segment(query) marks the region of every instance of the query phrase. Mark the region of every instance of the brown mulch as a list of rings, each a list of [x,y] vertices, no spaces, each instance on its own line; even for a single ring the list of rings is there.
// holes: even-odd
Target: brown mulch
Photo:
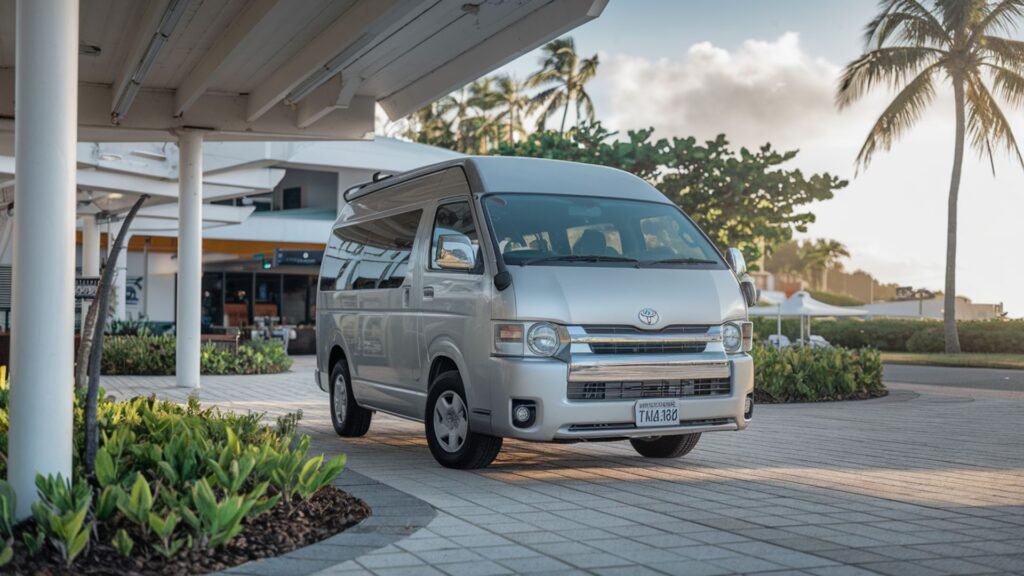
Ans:
[[[369,516],[371,511],[366,503],[337,488],[329,487],[320,491],[307,501],[296,503],[290,516],[281,503],[263,515],[251,521],[235,539],[221,547],[210,550],[183,550],[168,562],[153,551],[147,557],[133,557],[142,554],[146,547],[137,541],[131,558],[121,557],[110,544],[113,534],[92,538],[89,550],[78,557],[70,569],[66,568],[56,551],[47,545],[37,557],[27,558],[27,551],[21,542],[15,543],[15,561],[0,569],[1,573],[50,575],[79,574],[187,575],[219,571],[254,560],[276,556],[330,537],[351,527]]]

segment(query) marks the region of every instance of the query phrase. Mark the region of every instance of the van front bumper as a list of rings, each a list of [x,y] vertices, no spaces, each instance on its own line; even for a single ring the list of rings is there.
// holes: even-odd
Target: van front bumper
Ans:
[[[748,354],[735,354],[714,366],[697,358],[674,357],[667,362],[650,360],[650,364],[629,364],[623,357],[618,366],[605,366],[582,375],[577,367],[571,374],[569,364],[553,359],[492,357],[493,367],[490,414],[491,433],[498,436],[536,441],[566,441],[642,437],[745,429],[749,422],[744,416],[747,397],[753,393],[753,362]],[[655,380],[670,379],[681,380],[705,378],[713,374],[727,375],[730,383],[729,394],[709,396],[685,396],[680,399],[680,423],[674,426],[637,428],[634,424],[636,399],[593,400],[569,400],[569,381]],[[521,428],[512,424],[512,401],[532,402],[536,407],[536,417],[529,427]]]

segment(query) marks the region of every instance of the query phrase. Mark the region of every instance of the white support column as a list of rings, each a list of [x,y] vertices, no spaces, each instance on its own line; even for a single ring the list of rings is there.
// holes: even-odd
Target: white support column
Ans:
[[[83,218],[82,266],[82,277],[99,277],[101,252],[100,241],[100,229],[95,216],[88,215]]]
[[[13,309],[8,478],[17,494],[17,518],[27,517],[37,496],[34,482],[36,474],[60,474],[66,479],[72,476],[72,410],[76,197],[75,188],[76,166],[79,0],[34,0],[16,2],[16,87],[15,142],[16,152],[15,233],[13,267]]]
[[[179,134],[179,220],[178,253],[177,318],[176,324],[177,336],[176,381],[179,387],[198,388],[200,383],[201,284],[202,268],[202,157],[203,137],[201,132],[185,131]]]

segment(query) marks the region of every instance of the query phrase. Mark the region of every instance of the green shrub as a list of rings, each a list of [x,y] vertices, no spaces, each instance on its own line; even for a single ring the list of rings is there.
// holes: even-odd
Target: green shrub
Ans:
[[[129,336],[109,336],[105,338],[101,366],[101,373],[111,375],[173,375],[176,370],[176,338],[168,335],[158,336],[142,334]],[[292,363],[279,340],[255,341],[242,344],[234,351],[207,343],[201,347],[200,366],[201,373],[211,375],[248,374],[267,374],[287,371]]]
[[[835,400],[873,397],[883,395],[885,390],[882,380],[882,369],[880,352],[870,349],[853,350],[841,348],[788,348],[780,350],[766,346],[756,346],[752,352],[755,369],[755,399],[759,402],[785,402]]]
[[[99,542],[125,557],[171,559],[185,552],[223,546],[236,537],[251,520],[279,506],[287,513],[333,482],[346,463],[343,455],[325,462],[322,455],[309,457],[309,436],[295,437],[293,433],[299,415],[283,418],[284,424],[265,425],[260,414],[237,415],[212,408],[203,409],[194,397],[184,406],[147,397],[120,401],[100,399],[97,412],[100,441],[94,478],[86,479],[82,463],[85,451],[84,436],[78,433],[83,418],[80,397],[76,399],[73,480],[37,477],[40,500],[33,504],[31,520],[14,527],[12,515],[15,496],[7,483],[0,482],[0,566],[16,553],[44,553],[63,559],[73,572],[76,557],[89,550],[90,542]],[[0,393],[0,415],[7,416],[6,396]],[[26,547],[17,549],[12,544],[20,540]]]
[[[873,347],[883,351],[900,352],[942,352],[944,348],[943,324],[939,321],[927,320],[876,319],[872,320],[849,319],[823,320],[813,320],[812,333],[821,335],[833,345],[849,348]],[[989,320],[985,321],[959,321],[958,328],[963,352],[974,353],[1024,353],[1024,320]],[[755,339],[762,341],[776,332],[776,317],[754,317]],[[783,319],[782,332],[793,341],[799,336],[799,324],[797,319]]]

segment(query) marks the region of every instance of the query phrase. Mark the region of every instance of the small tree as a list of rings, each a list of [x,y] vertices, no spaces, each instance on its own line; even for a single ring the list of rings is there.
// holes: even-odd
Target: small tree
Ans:
[[[86,459],[85,464],[87,475],[91,476],[94,471],[96,454],[98,449],[97,407],[104,332],[108,315],[106,312],[110,304],[115,264],[121,250],[129,228],[137,213],[149,196],[141,195],[129,210],[113,243],[102,273],[97,292],[97,297],[90,309],[81,331],[82,337],[78,354],[80,365],[86,359],[88,382],[86,393],[85,421],[86,429]],[[87,333],[92,338],[86,339]]]

